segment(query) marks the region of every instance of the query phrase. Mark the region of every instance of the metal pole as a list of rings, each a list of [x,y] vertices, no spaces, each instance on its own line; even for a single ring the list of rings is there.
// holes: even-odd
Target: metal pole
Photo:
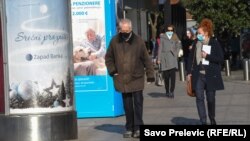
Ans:
[[[225,72],[226,76],[230,76],[231,74],[230,65],[229,60],[225,60]]]
[[[181,61],[179,63],[179,69],[180,81],[185,81],[185,70],[184,63],[185,62]]]
[[[245,59],[243,61],[243,73],[244,79],[245,81],[249,81],[249,60]]]

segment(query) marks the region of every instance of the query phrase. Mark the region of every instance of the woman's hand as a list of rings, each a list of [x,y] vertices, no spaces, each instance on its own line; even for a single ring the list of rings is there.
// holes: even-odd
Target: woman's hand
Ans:
[[[206,58],[207,54],[206,52],[202,51],[201,53],[201,57],[204,58]]]
[[[186,78],[187,81],[190,81],[191,79],[192,74],[188,74]]]

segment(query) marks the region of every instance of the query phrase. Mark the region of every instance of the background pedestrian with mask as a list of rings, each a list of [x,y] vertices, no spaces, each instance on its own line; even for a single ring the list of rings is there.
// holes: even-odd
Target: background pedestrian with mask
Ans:
[[[195,90],[196,94],[196,103],[199,117],[202,125],[207,125],[207,120],[206,107],[204,102],[205,96],[204,92],[206,92],[206,96],[208,113],[211,125],[216,125],[215,116],[215,91],[224,89],[224,86],[220,70],[221,70],[221,65],[224,61],[224,57],[222,49],[218,41],[212,37],[213,33],[213,22],[209,19],[203,19],[199,25],[198,29],[198,33],[197,38],[199,40],[195,42],[190,54],[188,62],[188,72],[187,81],[190,81],[190,77],[192,74],[192,85]]]
[[[174,98],[175,83],[176,77],[176,69],[178,69],[178,55],[179,51],[181,48],[181,42],[174,31],[174,27],[171,25],[167,26],[166,34],[161,34],[160,39],[160,43],[158,51],[158,59],[157,63],[161,65],[161,70],[163,73],[164,81],[166,92],[166,96],[170,98]],[[168,82],[170,81],[171,83]]]
[[[152,62],[150,58],[144,42],[139,36],[135,35],[132,31],[132,24],[130,20],[126,19],[122,19],[119,23],[119,34],[113,37],[111,41],[105,57],[106,64],[109,74],[113,77],[115,88],[118,91],[122,93],[124,107],[126,119],[126,131],[124,134],[124,138],[133,137],[140,137],[140,133],[139,126],[144,124],[143,121],[143,92],[145,80],[145,71],[146,73],[148,82],[154,82],[154,70]]]

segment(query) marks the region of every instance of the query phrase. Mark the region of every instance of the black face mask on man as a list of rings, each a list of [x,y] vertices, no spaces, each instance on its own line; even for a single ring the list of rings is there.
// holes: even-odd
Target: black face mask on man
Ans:
[[[131,37],[132,32],[127,33],[123,32],[120,32],[120,37],[121,35],[122,39],[127,40]]]

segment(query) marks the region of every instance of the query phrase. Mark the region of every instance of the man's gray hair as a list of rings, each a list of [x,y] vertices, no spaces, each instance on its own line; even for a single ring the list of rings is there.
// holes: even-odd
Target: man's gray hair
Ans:
[[[95,34],[96,33],[94,29],[92,28],[88,28],[86,32],[85,33],[87,34],[91,32]]]
[[[124,18],[125,19],[121,19],[119,22],[119,27],[121,30],[121,26],[124,24],[128,24],[131,30],[132,30],[132,24],[131,20]]]

